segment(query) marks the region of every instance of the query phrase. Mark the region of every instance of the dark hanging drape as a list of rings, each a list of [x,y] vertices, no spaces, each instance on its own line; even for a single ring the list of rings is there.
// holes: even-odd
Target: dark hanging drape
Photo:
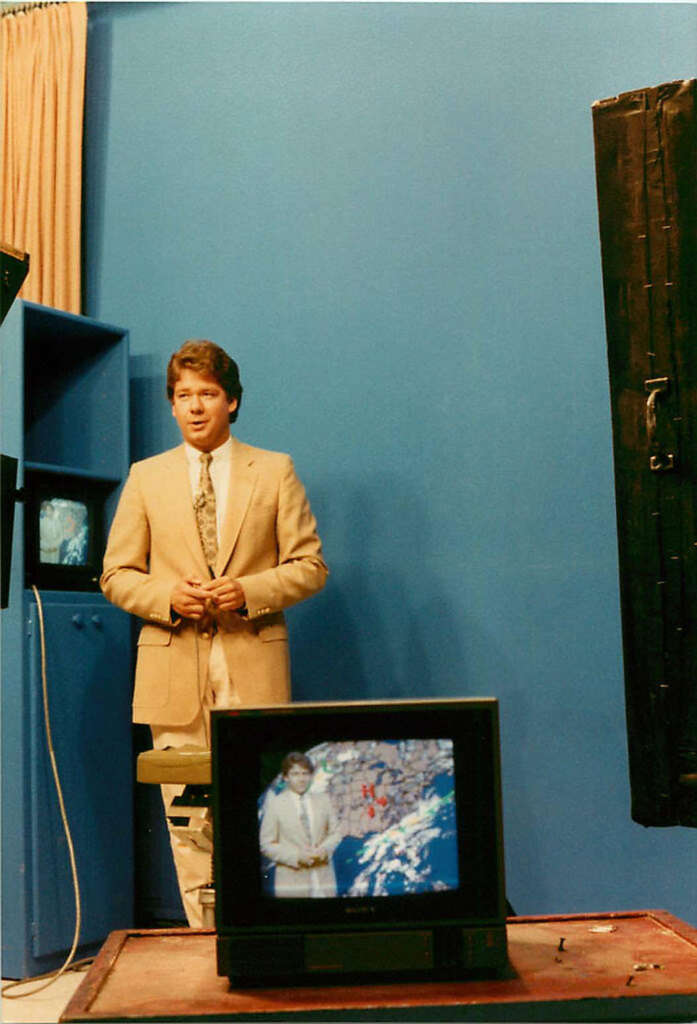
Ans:
[[[629,93],[593,104],[593,117],[613,431],[629,761],[633,818],[643,825],[697,825],[697,617],[697,82],[681,81]]]

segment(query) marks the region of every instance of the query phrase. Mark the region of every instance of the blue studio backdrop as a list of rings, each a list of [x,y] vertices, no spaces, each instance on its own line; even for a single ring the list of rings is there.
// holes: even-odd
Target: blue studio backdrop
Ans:
[[[697,925],[696,834],[688,829],[644,829],[630,821],[608,384],[590,107],[594,99],[697,74],[697,9],[691,4],[134,3],[90,5],[85,182],[86,314],[130,328],[133,458],[145,457],[179,441],[162,384],[167,357],[187,337],[209,337],[227,347],[240,363],[245,391],[236,432],[244,441],[292,453],[317,515],[331,574],[326,590],[290,615],[296,699],[495,695],[501,701],[507,892],[518,914],[662,907]]]

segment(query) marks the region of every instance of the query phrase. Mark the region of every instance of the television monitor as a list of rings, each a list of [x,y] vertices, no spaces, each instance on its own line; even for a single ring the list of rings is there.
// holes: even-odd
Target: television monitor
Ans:
[[[336,979],[390,977],[450,978],[500,969],[507,963],[505,898],[497,700],[491,698],[467,699],[295,704],[213,711],[212,716],[212,780],[218,972],[237,986],[329,982]]]
[[[27,471],[25,475],[25,568],[26,586],[35,585],[40,589],[79,590],[98,590],[104,550],[104,525],[106,497],[111,486],[101,481],[40,471]]]

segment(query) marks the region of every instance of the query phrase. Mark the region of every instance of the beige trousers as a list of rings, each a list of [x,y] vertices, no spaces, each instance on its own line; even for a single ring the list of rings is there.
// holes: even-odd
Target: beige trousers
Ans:
[[[229,678],[220,635],[216,634],[212,642],[208,668],[208,679],[200,710],[195,719],[186,726],[151,726],[154,749],[176,748],[187,745],[192,745],[210,749],[210,713],[211,709],[235,706],[239,701]],[[203,849],[197,848],[173,832],[168,821],[172,851],[182,901],[189,926],[200,929],[203,925],[203,913],[199,898],[200,889],[212,882],[212,855]],[[183,792],[184,785],[164,784],[161,788],[165,811],[169,810],[172,800]],[[195,809],[202,818],[210,818],[210,808]]]

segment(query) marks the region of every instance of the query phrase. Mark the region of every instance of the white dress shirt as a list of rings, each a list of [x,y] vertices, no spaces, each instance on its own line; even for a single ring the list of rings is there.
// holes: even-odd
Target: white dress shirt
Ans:
[[[289,790],[294,800],[297,810],[298,820],[302,821],[300,816],[301,804],[305,808],[309,820],[310,828],[310,833],[313,838],[308,841],[310,846],[314,846],[315,825],[311,799],[308,791],[302,795]],[[315,897],[319,897],[324,895],[322,888],[318,869],[313,867],[308,869],[310,873],[310,882],[311,896]]]
[[[308,843],[312,844],[312,838],[315,832],[314,824],[314,818],[312,808],[312,803],[307,792],[304,794],[299,794],[289,788],[289,792],[294,799],[298,816],[298,820],[302,823],[301,810],[301,805],[305,808],[310,827],[310,834],[311,838],[308,839]]]

